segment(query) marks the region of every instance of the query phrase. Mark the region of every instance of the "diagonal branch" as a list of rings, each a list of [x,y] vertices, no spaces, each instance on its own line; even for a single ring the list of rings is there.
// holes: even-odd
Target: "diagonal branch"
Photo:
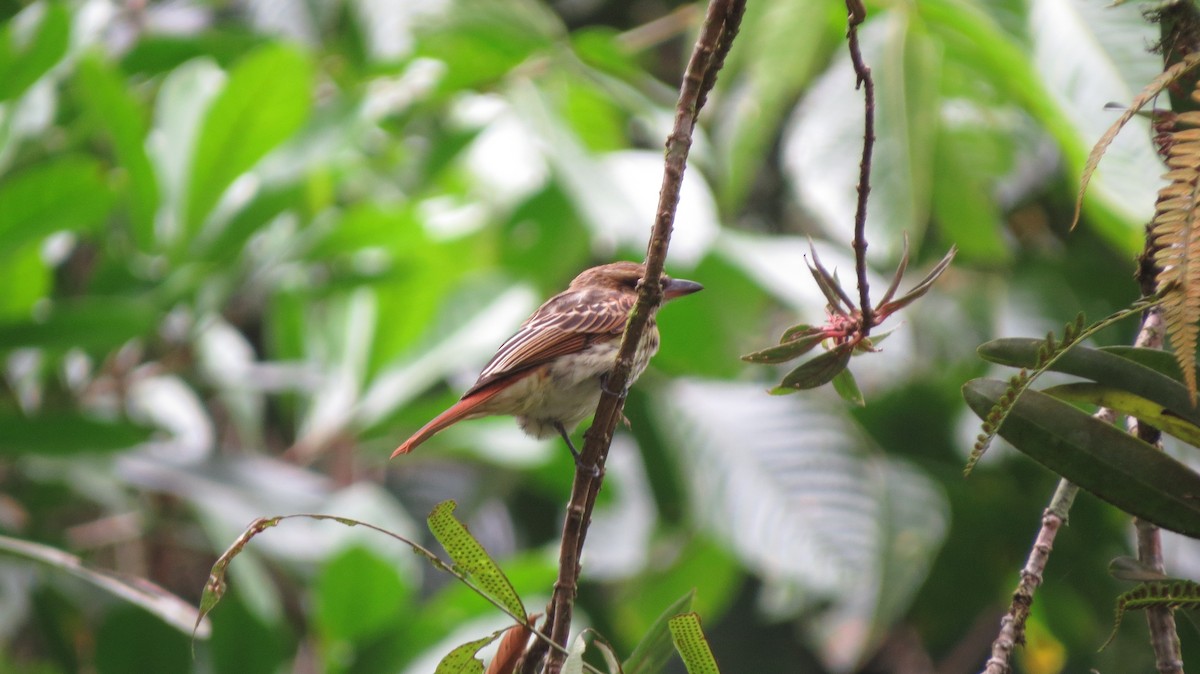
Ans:
[[[547,615],[552,641],[564,647],[568,638],[580,570],[579,561],[595,501],[602,483],[604,466],[617,422],[620,418],[637,348],[653,314],[662,301],[661,280],[696,120],[737,33],[745,6],[745,0],[711,0],[704,23],[685,71],[671,134],[667,137],[664,174],[658,207],[645,261],[646,269],[637,301],[630,315],[614,367],[608,376],[592,425],[586,433],[579,466],[595,467],[595,472],[577,468],[564,524],[560,551],[559,574]],[[521,672],[534,672],[546,651],[546,646],[538,640],[528,651],[521,665]],[[549,653],[544,671],[548,674],[559,674],[563,660],[562,653],[556,649]]]

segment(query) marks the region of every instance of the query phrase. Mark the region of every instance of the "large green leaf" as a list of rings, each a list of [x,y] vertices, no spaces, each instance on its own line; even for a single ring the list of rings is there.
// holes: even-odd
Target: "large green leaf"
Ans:
[[[44,10],[34,34],[18,37],[15,33],[20,21],[10,20],[0,29],[0,101],[17,98],[54,66],[66,53],[69,41],[70,25],[70,14],[64,3],[42,3],[24,11],[29,12]]]
[[[207,112],[194,149],[185,212],[185,227],[188,240],[198,232],[205,219],[234,179],[253,167],[262,157],[298,130],[307,117],[311,104],[312,68],[307,56],[293,46],[271,45],[252,52],[231,71],[228,81]]]
[[[31,167],[0,182],[0,261],[8,253],[15,251],[24,244],[36,241],[55,231],[87,229],[102,220],[108,213],[111,203],[109,193],[102,179],[99,166],[94,160],[76,156],[67,156]]]
[[[127,449],[148,440],[153,430],[124,420],[105,421],[74,414],[50,413],[32,417],[26,417],[8,413],[0,413],[0,456],[10,456],[23,454],[60,455],[102,451],[109,452]]]
[[[1083,403],[1108,408],[1122,415],[1134,417],[1190,444],[1200,447],[1200,427],[1183,419],[1151,401],[1114,387],[1084,382],[1055,386],[1044,390],[1045,393],[1061,400],[1075,404]]]
[[[393,566],[364,547],[351,547],[327,563],[320,576],[316,589],[315,616],[323,633],[332,638],[353,641],[361,641],[397,623],[408,599],[409,591]]]
[[[1194,497],[1200,493],[1200,475],[1152,446],[1063,402],[1041,392],[1028,390],[1018,400],[998,433],[1018,449],[1056,473],[1129,513],[1168,529],[1193,537],[1200,537],[1200,505]],[[1009,384],[998,380],[974,379],[963,386],[963,395],[971,409],[983,419],[1006,392]]]
[[[445,13],[439,23],[420,34],[417,45],[417,54],[442,61],[447,66],[444,75],[439,79],[438,90],[447,93],[472,88],[483,88],[508,74],[512,69],[538,52],[554,45],[552,38],[562,31],[562,27],[546,7],[534,2],[481,2],[476,0],[456,3],[451,11]]]
[[[153,247],[155,219],[159,201],[159,189],[157,179],[145,148],[147,123],[143,109],[127,90],[121,77],[97,56],[80,60],[77,75],[85,103],[94,119],[110,138],[116,158],[128,175],[129,214],[134,241],[143,251]]]
[[[43,259],[38,245],[30,243],[21,248],[0,254],[4,262],[0,266],[0,288],[4,288],[6,292],[0,293],[0,323],[12,320],[22,320],[29,317],[37,302],[48,294],[52,286],[52,272]]]
[[[57,303],[44,319],[4,323],[0,321],[0,353],[20,347],[37,347],[47,349],[66,349],[75,347],[94,352],[101,352],[116,348],[134,337],[149,335],[160,317],[159,310],[149,302],[131,298],[93,296]]]
[[[1051,366],[1051,370],[1086,378],[1105,385],[1121,389],[1159,404],[1174,414],[1200,426],[1200,410],[1192,406],[1186,387],[1174,378],[1163,373],[1159,370],[1122,356],[1126,354],[1151,363],[1161,361],[1161,357],[1153,357],[1137,351],[1121,350],[1117,351],[1075,346],[1058,358]],[[981,357],[992,362],[1015,367],[1032,368],[1036,366],[1038,350],[1044,344],[1043,340],[1023,338],[1005,338],[985,343],[977,349]],[[1162,367],[1161,363],[1156,363],[1156,367]]]
[[[716,192],[725,213],[737,212],[753,187],[762,167],[771,155],[770,146],[776,139],[781,121],[795,103],[804,87],[836,47],[844,30],[845,12],[837,6],[815,0],[797,0],[786,2],[748,3],[740,31],[755,38],[738,44],[738,48],[731,51],[717,85],[721,90],[722,114],[713,116],[715,143],[724,158],[715,164],[723,173]],[[778,57],[784,53],[789,54],[785,60]]]

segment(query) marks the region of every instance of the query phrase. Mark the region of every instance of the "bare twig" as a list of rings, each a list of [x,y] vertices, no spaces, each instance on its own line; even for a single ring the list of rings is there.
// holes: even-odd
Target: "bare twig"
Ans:
[[[1024,627],[1032,606],[1034,593],[1042,582],[1044,572],[1056,536],[1061,526],[1067,522],[1067,515],[1079,488],[1066,480],[1060,480],[1053,497],[1043,514],[1042,525],[1029,555],[1008,611],[1002,619],[1000,632],[992,645],[991,656],[985,665],[984,674],[1006,674],[1010,671],[1009,660],[1016,645],[1024,642]],[[1101,409],[1095,416],[1111,424],[1116,415],[1111,410]]]
[[[1031,551],[1008,612],[1001,620],[1001,630],[992,647],[992,654],[985,666],[984,674],[1005,674],[1010,671],[1009,662],[1014,646],[1024,642],[1024,626],[1032,604],[1034,591],[1041,583],[1042,575],[1058,529],[1066,522],[1069,509],[1078,488],[1066,480],[1062,480],[1044,514],[1042,527]],[[1147,617],[1160,674],[1183,674],[1181,652],[1172,611],[1164,607],[1147,608]],[[1139,561],[1162,574],[1163,566],[1160,534],[1157,526],[1135,519],[1138,542]],[[1144,312],[1142,325],[1134,346],[1161,349],[1163,332],[1160,308],[1156,305]],[[1140,425],[1132,417],[1126,426],[1129,432],[1155,445],[1158,441],[1159,431],[1147,425]],[[1116,414],[1108,408],[1102,408],[1094,416],[1112,424]]]
[[[860,0],[847,0],[848,16],[848,45],[852,63],[857,77],[857,85],[864,89],[864,131],[857,196],[853,245],[862,320],[861,330],[864,337],[868,335],[873,325],[873,310],[870,302],[866,260],[867,245],[865,230],[872,158],[875,139],[875,99],[874,84],[870,67],[866,65],[862,57],[857,28],[865,18],[865,9]]]
[[[567,644],[580,569],[579,561],[596,497],[601,486],[604,467],[616,424],[620,418],[635,352],[654,312],[662,300],[661,279],[696,119],[737,32],[745,6],[744,0],[711,0],[704,23],[685,72],[677,105],[673,129],[667,140],[664,174],[654,225],[647,251],[645,277],[624,333],[614,368],[609,374],[592,425],[586,433],[580,464],[597,470],[577,469],[564,523],[559,563],[559,573],[547,615],[552,640],[561,647]],[[547,649],[539,640],[528,651],[521,665],[521,672],[533,673]],[[562,652],[555,648],[549,652],[544,671],[548,674],[559,674],[563,660]]]
[[[1157,671],[1161,674],[1183,674],[1182,652],[1172,609],[1165,606],[1150,606],[1145,610],[1153,650],[1155,654]],[[1159,527],[1149,522],[1135,518],[1138,560],[1147,568],[1165,575],[1165,568]],[[1146,311],[1135,345],[1148,348],[1163,348],[1163,321],[1161,307],[1155,306]],[[1161,432],[1156,428],[1130,417],[1127,424],[1128,431],[1142,440],[1161,448]]]

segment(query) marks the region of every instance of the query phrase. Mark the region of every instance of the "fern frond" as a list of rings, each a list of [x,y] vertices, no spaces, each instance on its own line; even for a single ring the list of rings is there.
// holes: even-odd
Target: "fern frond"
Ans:
[[[1156,607],[1164,607],[1170,609],[1187,608],[1192,609],[1200,607],[1200,583],[1186,580],[1167,580],[1146,582],[1119,596],[1117,603],[1114,628],[1100,650],[1108,646],[1116,636],[1126,611]]]
[[[1083,199],[1091,178],[1107,149],[1123,127],[1147,104],[1169,86],[1184,76],[1187,72],[1200,63],[1200,52],[1193,52],[1163,72],[1145,87],[1134,99],[1126,110],[1103,135],[1092,149],[1081,175],[1081,183],[1076,201],[1074,214],[1071,224],[1071,230],[1075,227],[1080,218]]]
[[[1154,219],[1151,225],[1151,235],[1155,250],[1153,258],[1158,268],[1157,288],[1164,298],[1163,315],[1171,345],[1182,370],[1193,406],[1197,401],[1197,383],[1195,371],[1197,342],[1200,335],[1200,214],[1200,141],[1190,140],[1200,124],[1200,115],[1186,113],[1177,117],[1176,124],[1194,127],[1170,133],[1165,143],[1170,170],[1164,176],[1168,183],[1159,190]]]

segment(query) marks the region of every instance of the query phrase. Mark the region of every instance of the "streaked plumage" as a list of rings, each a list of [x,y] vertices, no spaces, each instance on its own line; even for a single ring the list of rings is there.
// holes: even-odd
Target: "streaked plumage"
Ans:
[[[631,262],[619,262],[588,269],[576,277],[565,291],[549,299],[524,322],[517,333],[503,343],[474,384],[457,403],[435,418],[397,448],[392,456],[407,453],[433,435],[458,421],[493,415],[513,415],[525,432],[540,439],[558,433],[567,439],[571,431],[595,410],[601,391],[601,378],[612,368],[626,320],[637,298],[637,285],[645,271],[643,265]],[[630,380],[630,384],[640,375],[659,346],[658,329],[652,317],[638,350]],[[690,281],[673,279],[663,275],[664,301],[701,290],[701,285]]]

